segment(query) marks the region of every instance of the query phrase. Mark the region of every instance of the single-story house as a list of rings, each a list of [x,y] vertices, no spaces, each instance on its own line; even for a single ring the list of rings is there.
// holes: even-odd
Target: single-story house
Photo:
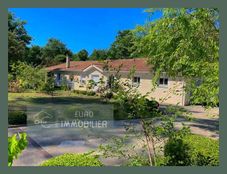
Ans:
[[[101,78],[107,84],[111,77],[113,79],[113,72],[119,69],[120,79],[123,81],[127,79],[130,71],[134,68],[134,76],[131,80],[133,85],[137,87],[139,92],[144,95],[148,92],[151,93],[147,96],[165,104],[177,104],[183,106],[188,104],[188,98],[184,90],[184,80],[181,78],[171,78],[167,76],[163,73],[159,80],[156,88],[154,90],[152,83],[153,73],[152,66],[148,65],[146,58],[122,59],[115,60],[97,61],[72,61],[66,56],[66,62],[58,65],[47,67],[48,71],[53,73],[55,77],[55,84],[60,87],[62,80],[66,81],[69,86],[74,90],[87,90],[87,86],[91,78],[97,84]],[[109,68],[104,67],[108,64]]]

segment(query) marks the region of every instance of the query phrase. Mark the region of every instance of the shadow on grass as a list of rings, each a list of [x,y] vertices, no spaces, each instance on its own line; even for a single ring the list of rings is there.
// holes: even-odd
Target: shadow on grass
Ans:
[[[21,98],[18,98],[9,102],[9,105],[25,105],[42,104],[50,104],[48,103],[55,104],[92,104],[96,103],[103,104],[105,103],[99,98],[79,97],[45,97],[29,98],[25,98],[19,97]]]

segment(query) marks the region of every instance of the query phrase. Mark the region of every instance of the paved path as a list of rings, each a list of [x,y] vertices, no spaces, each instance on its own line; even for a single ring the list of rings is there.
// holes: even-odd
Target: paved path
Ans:
[[[183,119],[179,119],[177,123],[178,126],[180,122],[184,122],[185,124],[189,125],[192,132],[193,133],[205,136],[216,139],[220,138],[219,137],[219,108],[204,109],[203,107],[199,106],[185,106],[184,108],[192,114],[191,117],[194,119],[191,121],[187,121]]]
[[[46,151],[35,141],[32,138],[28,137],[28,142],[29,142],[27,147],[22,153],[19,157],[18,159],[14,160],[13,166],[36,166],[40,164],[44,161],[54,156],[51,155]],[[21,128],[15,128],[9,129],[9,135],[16,133],[23,132],[25,132],[25,128],[23,127]]]
[[[9,136],[13,133],[26,131],[30,135],[29,140],[29,145],[23,152],[18,159],[14,161],[14,166],[35,166],[40,165],[43,161],[48,159],[54,156],[60,155],[66,153],[82,153],[87,152],[90,150],[97,149],[100,144],[104,144],[113,136],[117,136],[121,137],[125,134],[125,130],[123,125],[124,121],[114,121],[113,126],[100,132],[96,132],[92,130],[87,130],[69,129],[48,129],[43,131],[34,129],[29,130],[29,129],[25,127],[13,128],[9,128]],[[202,135],[217,139],[219,138],[219,128],[218,124],[219,120],[218,117],[210,116],[206,115],[204,109],[198,106],[184,107],[192,113],[193,121],[188,121],[183,118],[179,118],[175,123],[177,127],[181,127],[181,123],[185,123],[186,125],[190,125],[191,130],[193,133]],[[122,162],[117,159],[107,159],[103,161],[106,165],[118,165]],[[218,115],[218,109],[212,110],[210,115]],[[137,140],[131,140],[130,143],[138,143]]]

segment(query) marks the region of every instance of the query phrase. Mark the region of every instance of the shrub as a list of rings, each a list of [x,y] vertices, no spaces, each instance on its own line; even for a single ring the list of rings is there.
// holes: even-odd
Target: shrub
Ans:
[[[43,83],[40,88],[42,92],[44,92],[49,95],[53,96],[55,90],[55,86],[54,81],[55,81],[52,75],[50,73],[50,75],[46,77],[46,79],[47,77],[46,82]]]
[[[27,134],[25,133],[21,133],[20,135],[19,133],[17,138],[17,134],[15,134],[10,137],[8,137],[8,166],[12,166],[13,162],[13,160],[17,158],[19,154],[21,154],[22,151],[27,147],[28,143],[27,138]]]
[[[87,90],[86,95],[91,96],[95,96],[97,94],[93,91],[88,91]]]
[[[28,89],[39,90],[45,80],[45,76],[46,72],[40,66],[34,67],[24,62],[22,62],[18,61],[11,65],[11,71],[12,71],[10,76],[8,76],[9,82],[9,87],[11,91],[16,92],[20,92]]]
[[[157,101],[153,100],[146,99],[145,102],[146,106],[148,111],[152,112],[157,110],[159,107],[159,103]]]
[[[150,165],[148,160],[149,159],[143,156],[136,156],[132,158],[131,158],[127,164],[125,165],[127,166],[131,166],[129,167],[134,166],[149,166]]]
[[[87,95],[87,91],[79,90],[73,90],[73,93],[81,95]]]
[[[159,110],[159,103],[154,100],[149,100],[145,98],[142,97],[138,98],[132,98],[122,97],[120,102],[117,100],[114,104],[114,119],[119,120],[123,120],[135,118],[136,119],[141,118],[141,114],[143,118],[150,118],[154,116],[158,116],[161,114]],[[141,107],[137,107],[138,103],[141,103]]]
[[[101,96],[103,99],[108,99],[109,101],[112,97],[113,98],[114,95],[113,92],[109,91],[106,91],[102,93]]]
[[[67,78],[64,76],[61,82],[61,89],[65,91],[69,90],[68,81],[67,83]]]
[[[9,111],[8,118],[8,124],[12,125],[16,125],[27,124],[27,116],[25,112],[23,111],[11,111],[10,113]]]
[[[171,138],[169,140],[166,144],[164,150],[165,157],[169,159],[166,165],[177,166],[186,166],[190,165],[205,166],[215,166],[219,165],[219,141],[215,140],[205,137],[197,135],[188,135],[182,138],[177,137]]]
[[[86,153],[82,154],[66,154],[55,157],[48,160],[42,163],[41,166],[103,166],[103,164],[99,161],[98,156],[94,156],[89,153]]]

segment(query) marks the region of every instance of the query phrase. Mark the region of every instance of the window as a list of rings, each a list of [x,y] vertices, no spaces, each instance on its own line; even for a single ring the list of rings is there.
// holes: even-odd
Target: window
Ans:
[[[140,84],[140,77],[133,77],[133,85],[134,87],[138,87]]]
[[[166,77],[161,77],[159,80],[159,86],[166,86],[167,88],[168,84],[168,78]]]

